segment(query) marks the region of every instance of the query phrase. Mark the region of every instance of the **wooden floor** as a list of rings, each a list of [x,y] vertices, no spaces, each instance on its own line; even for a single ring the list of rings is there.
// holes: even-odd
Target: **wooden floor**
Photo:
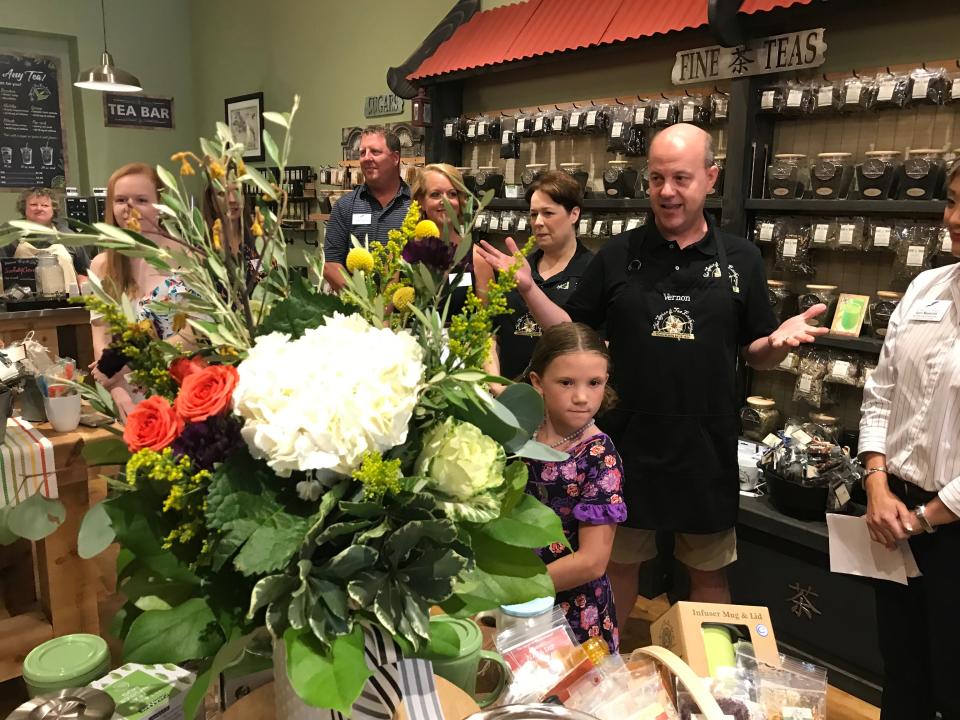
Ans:
[[[664,596],[651,600],[640,597],[631,614],[630,624],[621,630],[621,652],[627,654],[635,648],[651,644],[649,625],[669,608],[669,603]],[[878,708],[836,688],[829,686],[827,700],[827,720],[879,720],[880,714]]]

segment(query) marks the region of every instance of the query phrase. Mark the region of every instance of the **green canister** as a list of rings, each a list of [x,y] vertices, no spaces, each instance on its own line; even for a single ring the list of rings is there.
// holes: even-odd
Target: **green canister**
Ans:
[[[100,636],[78,633],[51,639],[34,648],[26,657],[23,664],[23,677],[31,697],[67,688],[82,687],[106,675],[109,670],[110,657],[107,643]]]

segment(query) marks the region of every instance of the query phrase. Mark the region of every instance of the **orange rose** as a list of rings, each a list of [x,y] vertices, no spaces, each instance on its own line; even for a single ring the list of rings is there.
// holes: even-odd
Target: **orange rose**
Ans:
[[[161,396],[152,396],[137,405],[127,418],[123,436],[129,450],[134,453],[145,448],[159,451],[170,445],[184,428],[184,423],[167,400]]]
[[[236,368],[228,365],[215,365],[203,368],[186,376],[183,381],[174,405],[177,412],[183,419],[192,422],[201,422],[224,411],[229,405],[239,378]]]
[[[208,363],[200,356],[190,358],[184,357],[179,357],[171,363],[169,370],[170,374],[178,385],[182,385],[184,380],[187,376],[200,370],[208,366]]]

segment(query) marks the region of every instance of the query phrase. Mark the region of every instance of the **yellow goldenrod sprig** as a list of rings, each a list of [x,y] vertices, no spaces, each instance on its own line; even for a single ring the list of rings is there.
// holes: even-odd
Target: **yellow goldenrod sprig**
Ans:
[[[369,451],[362,456],[361,465],[353,473],[352,477],[361,483],[364,488],[364,498],[368,500],[379,500],[388,492],[396,494],[401,491],[401,482],[400,459],[385,460],[379,452]]]

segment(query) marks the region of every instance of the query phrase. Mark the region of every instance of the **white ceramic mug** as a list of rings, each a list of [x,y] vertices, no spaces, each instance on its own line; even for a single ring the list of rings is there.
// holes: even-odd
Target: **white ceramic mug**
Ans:
[[[81,413],[81,396],[77,394],[55,397],[43,397],[44,406],[48,420],[55,431],[60,432],[69,432],[74,430],[78,427]]]
[[[741,490],[752,492],[756,489],[759,481],[759,468],[757,465],[757,458],[750,456],[744,456],[742,455],[738,457],[739,473],[739,485]]]

